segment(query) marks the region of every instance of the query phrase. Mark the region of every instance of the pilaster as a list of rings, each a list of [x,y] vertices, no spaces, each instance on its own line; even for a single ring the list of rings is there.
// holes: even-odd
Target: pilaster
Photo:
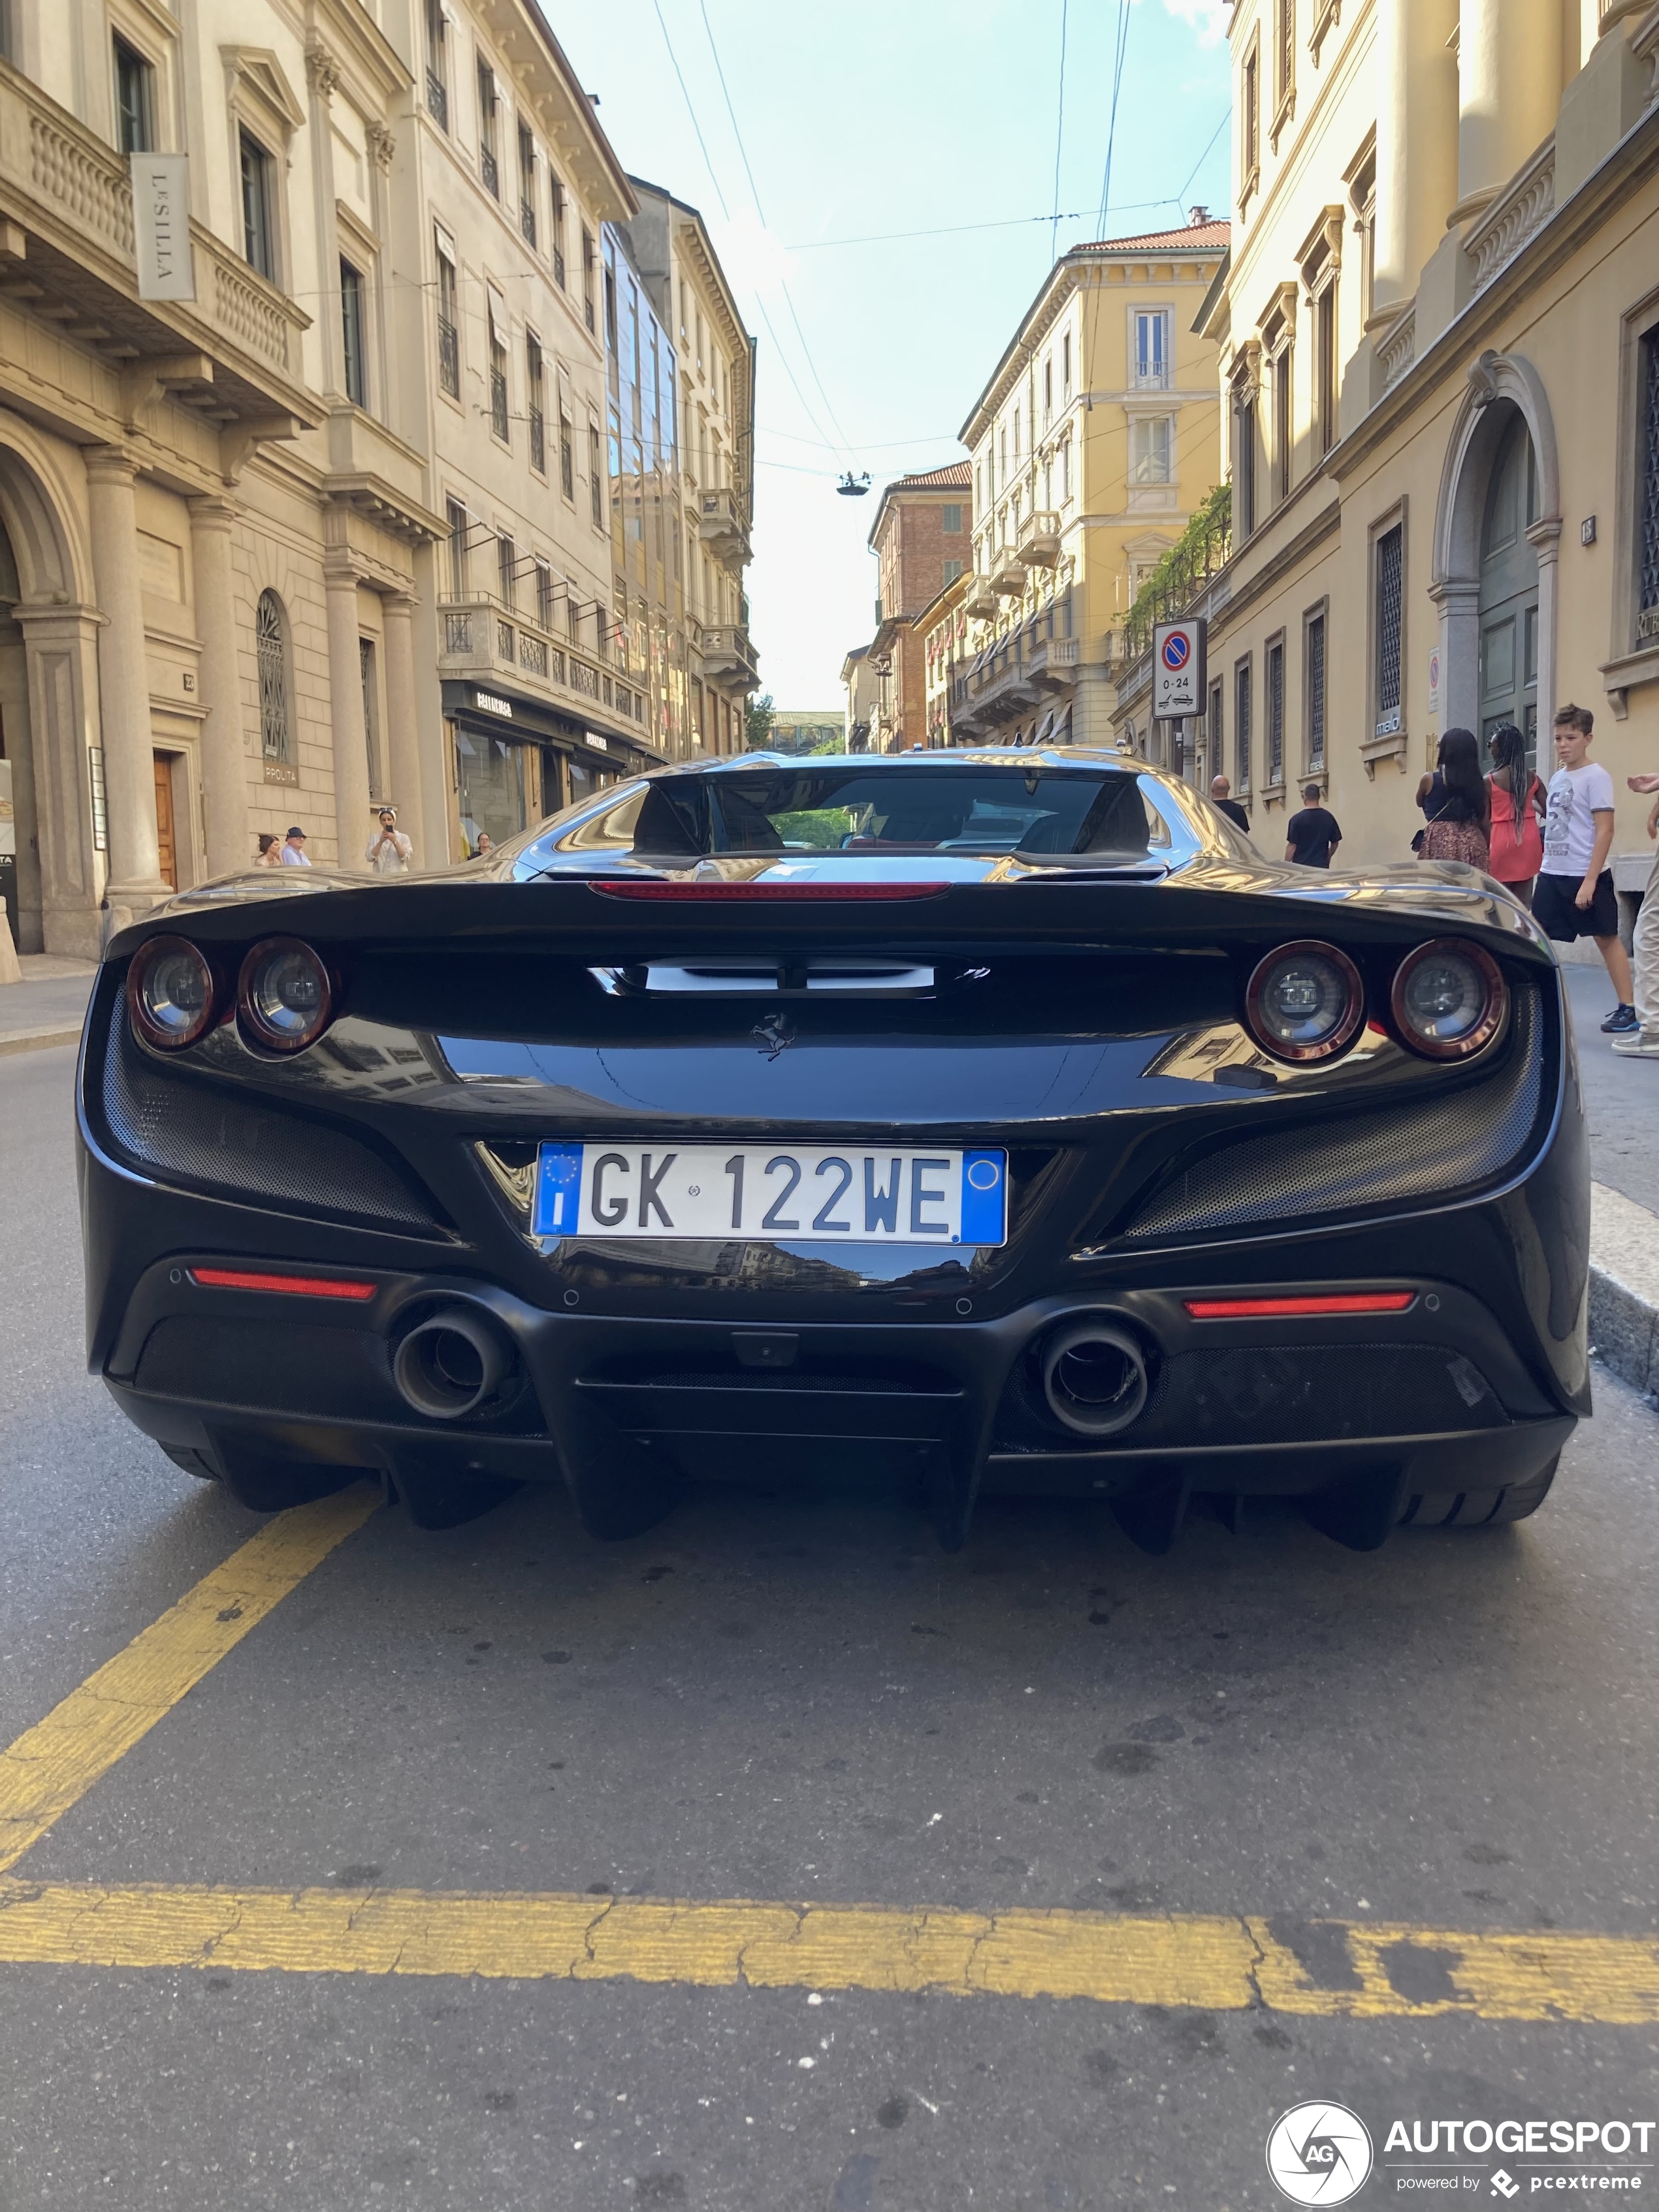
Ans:
[[[137,541],[134,461],[123,449],[93,447],[85,454],[95,590],[104,622],[98,646],[100,715],[107,809],[109,875],[106,895],[112,908],[140,914],[168,893],[160,873],[147,653]]]

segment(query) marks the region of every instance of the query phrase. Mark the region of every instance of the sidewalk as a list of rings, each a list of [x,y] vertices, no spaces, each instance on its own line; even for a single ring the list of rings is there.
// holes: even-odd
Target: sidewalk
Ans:
[[[96,969],[94,964],[45,954],[21,956],[23,981],[0,988],[0,1055],[77,1042]]]

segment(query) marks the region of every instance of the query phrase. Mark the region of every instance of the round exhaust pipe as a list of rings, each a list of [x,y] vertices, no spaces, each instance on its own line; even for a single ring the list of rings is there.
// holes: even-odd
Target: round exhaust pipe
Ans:
[[[1042,1348],[1042,1380],[1045,1400],[1053,1417],[1074,1432],[1096,1437],[1109,1436],[1129,1427],[1139,1416],[1146,1404],[1149,1384],[1144,1353],[1136,1340],[1125,1330],[1096,1318],[1081,1318],[1054,1330]]]
[[[428,1418],[453,1421],[474,1412],[494,1395],[508,1372],[512,1358],[497,1329],[474,1309],[456,1304],[437,1311],[410,1330],[397,1346],[392,1363],[394,1380],[403,1398],[415,1411]]]

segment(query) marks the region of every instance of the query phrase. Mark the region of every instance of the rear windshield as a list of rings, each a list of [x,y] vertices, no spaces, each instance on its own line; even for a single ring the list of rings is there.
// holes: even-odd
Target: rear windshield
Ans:
[[[1133,859],[1169,841],[1165,825],[1147,808],[1134,775],[1111,771],[975,765],[880,769],[845,763],[763,767],[710,775],[657,779],[620,798],[616,806],[554,841],[554,849],[621,849],[657,859],[790,853],[866,855],[951,853],[970,855],[1106,854]]]

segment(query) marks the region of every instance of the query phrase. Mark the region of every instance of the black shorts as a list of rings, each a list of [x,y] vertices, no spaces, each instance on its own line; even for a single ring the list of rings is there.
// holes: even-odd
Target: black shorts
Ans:
[[[1553,940],[1569,943],[1584,936],[1610,938],[1619,936],[1618,905],[1611,871],[1603,870],[1597,879],[1594,896],[1588,908],[1579,908],[1575,898],[1583,878],[1576,876],[1540,873],[1534,884],[1532,910],[1535,920]]]

